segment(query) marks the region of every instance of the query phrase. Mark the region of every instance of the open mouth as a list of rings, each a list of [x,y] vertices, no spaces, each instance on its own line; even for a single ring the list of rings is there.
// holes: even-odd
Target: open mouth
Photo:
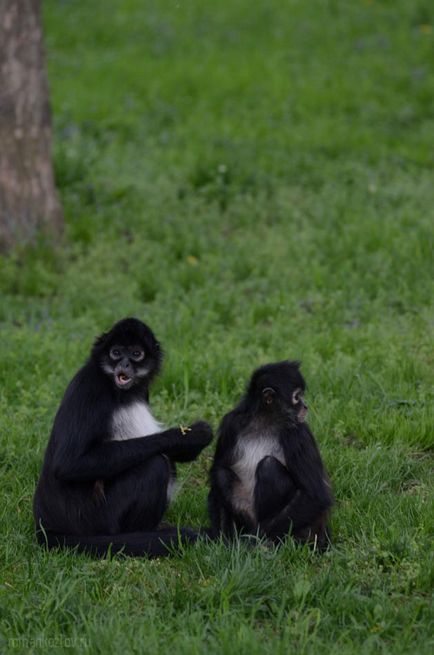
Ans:
[[[130,386],[132,382],[132,378],[127,375],[126,374],[121,372],[121,373],[116,374],[115,379],[116,385],[120,388],[125,388]]]

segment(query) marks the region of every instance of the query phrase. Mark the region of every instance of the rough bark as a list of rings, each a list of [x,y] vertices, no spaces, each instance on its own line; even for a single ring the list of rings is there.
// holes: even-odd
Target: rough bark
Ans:
[[[63,217],[55,186],[51,156],[52,135],[48,85],[44,58],[41,13],[41,0],[0,0],[0,249],[6,249],[18,243],[32,242],[39,231],[59,235],[62,229]]]

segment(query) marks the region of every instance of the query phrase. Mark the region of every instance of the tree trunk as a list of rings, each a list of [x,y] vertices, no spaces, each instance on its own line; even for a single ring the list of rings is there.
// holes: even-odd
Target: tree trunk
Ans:
[[[48,85],[44,59],[41,14],[41,0],[0,0],[0,249],[4,250],[18,243],[32,242],[39,231],[59,236],[62,229],[63,217],[55,186],[51,157],[51,120]]]

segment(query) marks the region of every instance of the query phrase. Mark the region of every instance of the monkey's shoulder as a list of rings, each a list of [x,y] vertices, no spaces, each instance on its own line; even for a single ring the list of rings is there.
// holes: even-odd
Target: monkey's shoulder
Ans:
[[[59,409],[67,407],[73,411],[78,410],[87,405],[91,406],[97,409],[105,404],[108,398],[106,381],[98,373],[94,365],[90,362],[86,362],[76,373],[70,381],[65,390]]]
[[[64,436],[69,437],[78,434],[82,436],[99,433],[103,433],[107,426],[111,408],[111,404],[98,381],[86,376],[86,365],[77,372],[68,385],[59,406],[54,419],[52,433],[63,440]]]

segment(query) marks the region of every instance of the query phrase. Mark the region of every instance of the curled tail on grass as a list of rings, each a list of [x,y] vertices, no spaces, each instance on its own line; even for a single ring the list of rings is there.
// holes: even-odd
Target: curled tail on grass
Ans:
[[[82,535],[65,535],[39,529],[36,534],[39,544],[48,549],[73,549],[77,552],[99,558],[103,558],[111,554],[121,553],[131,557],[144,557],[153,558],[170,556],[181,550],[183,546],[195,543],[200,538],[209,536],[206,529],[195,530],[188,528],[165,527],[154,531],[146,532],[135,532],[113,535],[96,535],[87,537]]]

